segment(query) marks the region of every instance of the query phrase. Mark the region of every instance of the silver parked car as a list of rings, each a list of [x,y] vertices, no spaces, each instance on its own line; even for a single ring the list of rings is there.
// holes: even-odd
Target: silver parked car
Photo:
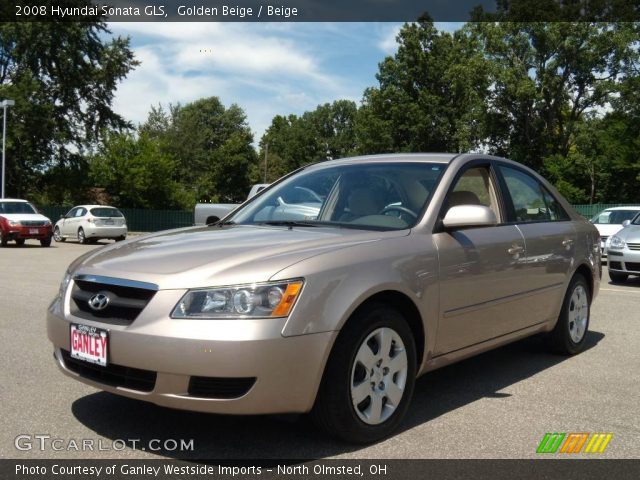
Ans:
[[[73,208],[56,222],[53,233],[53,237],[56,242],[63,242],[67,239],[76,239],[79,243],[83,244],[103,239],[112,239],[118,241],[124,240],[128,232],[125,216],[117,209],[109,206],[95,205],[80,205]]]
[[[616,283],[626,281],[629,275],[636,275],[640,276],[640,214],[638,214],[631,221],[627,220],[623,223],[623,228],[614,235],[610,237],[607,243],[609,262],[608,268],[610,280]]]
[[[553,351],[574,355],[585,348],[591,302],[598,292],[601,276],[599,238],[596,228],[573,210],[548,182],[524,166],[504,159],[472,154],[400,154],[333,160],[306,167],[276,183],[216,225],[160,232],[86,253],[72,263],[48,312],[48,336],[53,344],[56,364],[66,375],[103,390],[173,408],[231,414],[310,412],[320,428],[352,442],[376,441],[397,429],[408,408],[418,375],[533,334],[545,334]],[[282,202],[299,202],[288,218]]]

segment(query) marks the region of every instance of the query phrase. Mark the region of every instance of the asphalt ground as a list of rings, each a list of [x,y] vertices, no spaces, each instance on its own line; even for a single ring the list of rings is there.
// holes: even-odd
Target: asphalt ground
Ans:
[[[418,458],[536,458],[535,450],[546,432],[604,432],[614,434],[604,454],[578,454],[592,458],[640,458],[640,278],[632,277],[626,285],[612,285],[604,268],[601,292],[593,305],[587,351],[570,358],[546,354],[541,339],[533,337],[428,374],[418,380],[412,406],[400,432],[384,441],[370,446],[351,446],[320,435],[305,417],[243,416],[222,416],[172,410],[102,392],[60,374],[52,358],[52,348],[46,336],[45,310],[55,295],[68,263],[84,252],[101,246],[68,242],[41,249],[37,242],[28,241],[25,247],[0,248],[0,347],[2,363],[0,370],[0,458],[94,458],[115,459],[148,458],[275,459],[294,458],[317,459],[332,457],[367,459]],[[193,441],[193,450],[181,451],[172,441]],[[89,440],[95,450],[77,451],[73,446]],[[15,447],[17,436],[28,435],[19,441],[24,451]],[[34,435],[49,437],[39,440]]]

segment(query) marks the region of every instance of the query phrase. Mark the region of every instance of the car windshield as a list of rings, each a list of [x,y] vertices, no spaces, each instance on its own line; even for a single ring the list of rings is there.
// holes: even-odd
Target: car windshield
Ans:
[[[410,228],[417,222],[446,165],[438,163],[422,162],[364,163],[336,165],[316,165],[293,175],[274,186],[241,209],[225,223],[245,224],[265,224],[305,226],[327,225],[361,229],[394,230]]]
[[[25,202],[0,202],[0,213],[11,214],[33,214],[37,213],[36,209],[30,204]]]
[[[594,224],[622,224],[625,220],[630,220],[640,212],[640,210],[606,210],[601,212],[592,218],[591,222]]]
[[[121,217],[123,216],[121,212],[114,208],[108,208],[104,207],[106,208],[94,208],[90,210],[91,214],[95,217]]]

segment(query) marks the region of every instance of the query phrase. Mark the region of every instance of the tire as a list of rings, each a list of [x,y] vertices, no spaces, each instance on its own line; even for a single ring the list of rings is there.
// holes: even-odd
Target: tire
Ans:
[[[3,235],[2,231],[0,231],[0,246],[3,247],[7,247],[8,242],[7,238]]]
[[[16,239],[15,241],[17,246],[23,246],[25,243],[25,239]]]
[[[48,237],[44,239],[41,239],[40,242],[41,246],[47,248],[51,246],[52,241],[52,237]]]
[[[353,443],[369,443],[377,441],[393,433],[402,421],[410,404],[414,388],[417,364],[415,342],[412,331],[404,318],[397,310],[381,304],[375,304],[355,313],[339,334],[327,363],[316,401],[311,414],[312,419],[317,426],[328,434]],[[388,354],[380,353],[379,345],[384,337],[389,346]],[[360,396],[362,400],[356,404]]]
[[[78,241],[81,244],[87,244],[87,239],[85,235],[84,231],[81,227],[80,229],[79,227],[77,235]]]
[[[53,238],[55,241],[56,242],[63,242],[66,240],[65,238],[61,236],[60,232],[59,227],[55,227],[53,234]]]
[[[588,284],[584,277],[577,273],[572,279],[566,292],[559,318],[553,331],[549,333],[548,341],[549,347],[552,352],[564,355],[574,355],[584,350],[589,326],[591,298],[590,291]]]
[[[126,239],[126,236],[124,235],[116,238],[115,237],[115,241],[118,242],[122,241]]]
[[[624,283],[626,282],[628,278],[628,274],[613,272],[609,271],[608,273],[611,281],[613,283]]]

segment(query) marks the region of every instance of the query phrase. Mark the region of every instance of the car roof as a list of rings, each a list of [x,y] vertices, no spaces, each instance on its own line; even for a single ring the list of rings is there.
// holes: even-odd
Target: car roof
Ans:
[[[77,205],[70,208],[83,208],[87,209],[98,208],[109,208],[116,209],[116,207],[105,205],[91,204],[93,205]]]
[[[344,164],[376,162],[413,162],[417,161],[445,163],[449,163],[456,157],[460,155],[456,153],[393,153],[391,154],[386,154],[368,155],[343,158],[316,163],[315,165],[320,165],[329,163],[333,165],[340,164]]]
[[[8,201],[24,203],[29,203],[28,201],[23,199],[5,198],[0,198],[0,201]]]

